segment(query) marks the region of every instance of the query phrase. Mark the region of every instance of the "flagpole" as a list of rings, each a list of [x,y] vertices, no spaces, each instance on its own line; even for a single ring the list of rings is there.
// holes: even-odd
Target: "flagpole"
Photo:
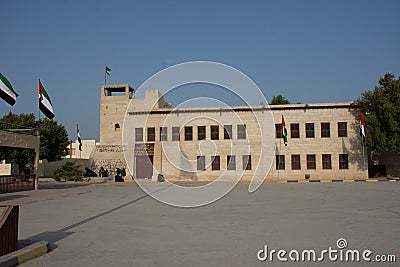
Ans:
[[[35,190],[37,190],[39,185],[39,169],[40,151],[40,119],[41,121],[40,115],[41,111],[40,110],[40,102],[39,93],[38,95],[38,122],[37,126],[38,144],[38,149],[37,154],[39,154],[35,156],[35,163],[37,166],[37,170],[35,182]],[[39,82],[40,84],[40,80],[39,78]]]
[[[34,166],[36,166],[36,176],[34,180],[34,189],[37,190],[39,185],[39,169],[40,151],[40,118],[37,125],[37,130],[35,131],[37,135],[37,140],[38,144],[37,145],[37,152],[34,159],[35,161]],[[40,116],[40,110],[39,112],[39,118]]]
[[[366,172],[365,155],[364,149],[365,137],[365,127],[364,129],[365,123],[364,119],[361,109],[360,112],[360,133],[362,145],[362,154],[363,158],[364,172]],[[366,174],[366,180],[368,177],[367,176]]]
[[[38,90],[39,93],[38,94],[39,99],[38,104],[38,113],[39,125],[40,123],[40,99],[41,101],[40,96],[40,87]],[[40,84],[40,80],[39,78],[39,82]]]
[[[362,140],[362,152],[363,160],[364,172],[366,172],[365,156],[364,149],[364,142],[362,138],[361,142]],[[366,180],[368,178],[366,174],[365,176]]]
[[[282,141],[280,137],[280,146],[278,152],[278,180],[279,182],[280,174],[279,176],[280,172],[280,157],[281,149]]]

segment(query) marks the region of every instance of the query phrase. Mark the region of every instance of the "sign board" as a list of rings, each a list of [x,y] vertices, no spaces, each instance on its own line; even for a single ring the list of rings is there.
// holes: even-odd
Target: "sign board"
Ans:
[[[135,156],[149,156],[154,155],[154,143],[142,143],[138,144],[135,144]]]

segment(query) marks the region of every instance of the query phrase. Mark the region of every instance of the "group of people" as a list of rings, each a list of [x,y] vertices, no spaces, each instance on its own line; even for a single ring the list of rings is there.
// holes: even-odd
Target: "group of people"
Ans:
[[[122,177],[126,176],[126,172],[125,168],[119,169],[121,168],[116,168],[116,172],[115,181],[118,182],[124,182],[124,178]],[[103,167],[100,167],[99,172],[99,177],[109,177],[109,173],[108,169],[104,169]],[[93,171],[86,167],[85,169],[86,173],[85,173],[84,177],[97,177],[97,174]]]
[[[115,182],[124,182],[124,178],[122,177],[126,176],[126,172],[124,167],[123,169],[117,168],[116,171]]]
[[[108,177],[109,175],[108,169],[104,169],[103,167],[100,167],[99,173],[99,177]]]

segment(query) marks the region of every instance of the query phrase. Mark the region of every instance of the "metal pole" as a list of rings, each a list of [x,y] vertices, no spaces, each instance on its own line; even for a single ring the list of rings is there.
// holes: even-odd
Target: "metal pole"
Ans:
[[[38,189],[39,181],[39,163],[40,145],[40,136],[39,123],[35,131],[37,135],[37,140],[38,144],[37,149],[34,154],[34,172],[36,175],[35,179],[34,180],[34,190],[36,190]]]
[[[39,98],[38,107],[38,121],[37,128],[35,131],[35,132],[37,135],[37,140],[38,144],[37,145],[37,151],[35,151],[34,162],[34,171],[36,175],[35,179],[34,180],[34,189],[36,190],[38,189],[39,181],[39,168],[40,150],[40,109],[40,100]],[[39,81],[40,83],[40,80]]]
[[[282,142],[282,138],[280,138],[280,146],[278,152],[278,157],[277,164],[278,162],[277,168],[278,166],[277,170],[278,168],[278,180],[279,182],[280,174],[280,155]]]
[[[362,152],[363,160],[364,172],[366,172],[365,156],[364,149],[364,144],[363,140],[361,140],[362,142]],[[365,176],[366,180],[368,178],[366,173]]]

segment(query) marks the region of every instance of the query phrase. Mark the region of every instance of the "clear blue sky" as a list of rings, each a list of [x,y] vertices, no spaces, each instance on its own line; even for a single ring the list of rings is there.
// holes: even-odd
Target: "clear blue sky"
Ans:
[[[398,77],[400,73],[400,1],[198,1],[83,1],[44,1],[3,1],[1,7],[0,72],[7,77],[20,95],[12,108],[4,101],[0,101],[0,116],[10,111],[17,113],[37,113],[37,79],[41,79],[52,100],[57,120],[65,126],[71,139],[76,139],[75,124],[79,122],[82,139],[98,139],[99,127],[99,88],[104,82],[104,65],[110,66],[113,71],[108,80],[110,84],[128,83],[136,88],[150,76],[168,66],[192,60],[208,60],[224,63],[243,71],[261,88],[269,102],[273,95],[282,94],[292,102],[312,103],[356,100],[364,91],[374,88],[379,77],[390,71]],[[176,105],[179,100],[172,97],[169,101]]]

